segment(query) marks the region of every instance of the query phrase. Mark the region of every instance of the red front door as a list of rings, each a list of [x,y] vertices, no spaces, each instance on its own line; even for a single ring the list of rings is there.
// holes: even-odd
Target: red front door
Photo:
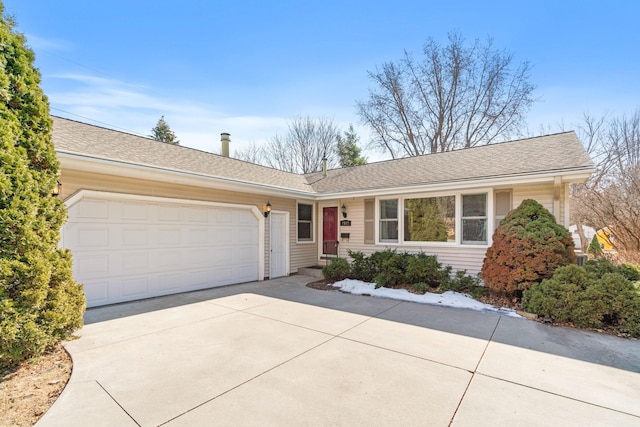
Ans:
[[[323,254],[328,255],[337,255],[338,239],[337,240],[338,224],[338,207],[323,207]]]

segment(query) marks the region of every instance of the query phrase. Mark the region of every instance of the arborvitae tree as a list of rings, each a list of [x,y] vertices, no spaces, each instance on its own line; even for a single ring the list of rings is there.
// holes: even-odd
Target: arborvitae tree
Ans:
[[[498,292],[513,293],[527,289],[534,284],[551,277],[556,268],[574,263],[576,259],[573,240],[568,230],[564,227],[556,223],[554,216],[535,200],[528,199],[523,201],[518,208],[510,212],[493,234],[493,245],[488,248],[481,272],[482,278],[488,288]]]
[[[358,144],[359,138],[352,124],[350,124],[348,130],[344,132],[344,137],[340,135],[337,136],[337,146],[336,148],[341,167],[346,167],[362,165],[366,164],[367,162],[365,158],[361,156],[361,150]]]
[[[596,235],[594,235],[587,249],[587,252],[597,257],[598,256],[603,254],[602,246],[601,245]]]
[[[177,140],[175,133],[171,130],[169,124],[165,121],[164,116],[161,116],[156,125],[152,130],[152,135],[149,136],[156,140],[175,145],[179,145],[179,140]]]
[[[70,252],[58,248],[61,227],[67,218],[63,201],[51,195],[59,176],[59,167],[51,137],[52,123],[50,118],[48,101],[40,87],[40,74],[34,66],[34,53],[25,46],[25,37],[15,31],[13,19],[4,16],[4,5],[0,2],[0,148],[0,367],[11,365],[26,358],[40,354],[54,344],[68,337],[73,331],[82,326],[82,318],[85,307],[85,298],[81,286],[72,279]]]

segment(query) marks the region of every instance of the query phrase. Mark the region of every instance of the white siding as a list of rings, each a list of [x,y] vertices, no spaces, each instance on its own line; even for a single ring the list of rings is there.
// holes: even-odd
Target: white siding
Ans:
[[[468,274],[475,274],[480,272],[486,251],[485,247],[452,246],[416,246],[394,245],[376,245],[364,243],[364,199],[344,201],[344,203],[347,208],[348,216],[352,225],[347,227],[341,226],[339,229],[339,233],[349,232],[350,236],[349,240],[341,239],[339,246],[339,256],[348,259],[348,250],[357,251],[361,251],[368,255],[374,252],[386,249],[395,249],[398,251],[416,253],[423,252],[430,255],[436,255],[442,264],[449,265],[455,270],[467,270]]]
[[[513,189],[513,209],[517,208],[525,199],[534,199],[551,212],[553,213],[553,203],[554,191],[553,184],[548,184],[535,185],[515,187]]]

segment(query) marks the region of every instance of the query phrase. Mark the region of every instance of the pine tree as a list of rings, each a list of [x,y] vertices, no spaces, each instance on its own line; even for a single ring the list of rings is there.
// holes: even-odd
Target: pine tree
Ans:
[[[34,53],[26,47],[24,36],[14,31],[14,20],[4,16],[4,6],[0,1],[0,58],[2,62],[0,69],[0,367],[10,365],[29,357],[38,355],[82,326],[82,317],[85,307],[85,298],[81,286],[72,279],[70,252],[58,248],[61,226],[66,220],[66,210],[62,201],[51,194],[59,176],[59,167],[51,137],[52,124],[49,114],[49,104],[40,87],[40,74],[34,66]]]
[[[587,252],[592,255],[596,256],[596,257],[603,254],[602,246],[601,245],[597,237],[597,235],[594,235],[587,249]]]
[[[179,145],[179,140],[176,139],[176,135],[170,128],[169,124],[165,121],[164,116],[161,116],[156,125],[152,130],[152,135],[149,136],[156,140],[175,145]]]
[[[341,167],[346,167],[362,165],[366,164],[367,162],[365,158],[361,156],[361,150],[358,144],[359,138],[352,124],[350,124],[348,130],[344,132],[344,137],[338,134],[337,141],[337,151]]]

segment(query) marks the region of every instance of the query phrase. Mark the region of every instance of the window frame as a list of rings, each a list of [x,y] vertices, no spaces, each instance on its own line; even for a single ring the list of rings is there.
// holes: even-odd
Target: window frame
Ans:
[[[391,196],[375,197],[375,245],[406,247],[443,247],[488,248],[492,243],[492,234],[488,230],[493,230],[495,210],[494,203],[494,188],[481,187],[473,190],[466,190],[423,192],[412,194],[402,194]],[[440,197],[446,196],[455,196],[455,232],[456,236],[455,241],[440,242],[418,241],[408,241],[404,240],[404,210],[405,200],[412,199]],[[463,195],[485,194],[486,198],[486,217],[482,217],[486,220],[486,240],[482,242],[473,242],[463,243],[462,237],[463,235]],[[397,200],[398,241],[384,240],[380,239],[380,226],[381,222],[380,201],[385,200]]]
[[[460,217],[459,221],[460,229],[460,245],[467,246],[488,246],[489,239],[488,235],[490,226],[489,221],[489,192],[472,192],[468,193],[464,193],[460,194]],[[465,242],[464,238],[464,220],[480,220],[484,219],[485,223],[484,235],[485,239],[481,241],[470,240]],[[464,216],[464,196],[476,196],[478,195],[485,195],[485,215],[483,216],[476,215]]]
[[[296,244],[314,244],[316,232],[315,233],[316,215],[316,203],[312,202],[300,201],[296,201]],[[311,239],[300,239],[299,230],[299,224],[302,222],[310,224]],[[306,205],[311,207],[311,220],[300,220],[299,209],[299,205]]]
[[[397,197],[387,197],[383,198],[376,198],[375,211],[376,224],[375,231],[375,236],[376,244],[393,244],[397,245],[401,244],[400,234],[401,226],[401,221],[399,213],[400,206],[400,202],[401,198]],[[381,202],[386,201],[390,201],[395,200],[397,205],[396,206],[396,216],[395,221],[397,225],[397,230],[398,236],[395,240],[387,239],[383,240],[380,235],[381,227],[383,221],[381,211]],[[394,219],[383,219],[387,222],[392,222]]]

